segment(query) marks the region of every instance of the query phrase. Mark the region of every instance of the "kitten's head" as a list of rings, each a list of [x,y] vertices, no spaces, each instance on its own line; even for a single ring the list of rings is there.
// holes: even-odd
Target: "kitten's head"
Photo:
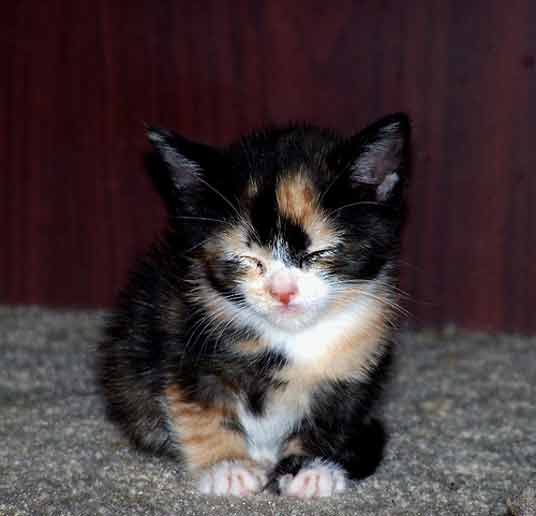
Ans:
[[[293,332],[306,327],[327,313],[339,309],[363,296],[378,296],[375,287],[390,282],[398,249],[402,207],[402,191],[410,123],[404,114],[395,114],[382,119],[353,137],[345,139],[332,132],[310,127],[292,127],[256,133],[222,150],[190,142],[171,132],[155,129],[149,130],[149,137],[165,165],[172,190],[172,224],[176,233],[180,234],[181,250],[191,258],[191,277],[196,284],[194,290],[196,297],[212,310],[257,327],[262,326]]]

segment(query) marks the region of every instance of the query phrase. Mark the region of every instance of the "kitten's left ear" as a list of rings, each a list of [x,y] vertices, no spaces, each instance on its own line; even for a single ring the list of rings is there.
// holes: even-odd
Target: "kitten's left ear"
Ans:
[[[220,153],[215,149],[203,144],[192,142],[174,132],[159,128],[147,127],[147,135],[164,164],[167,170],[167,174],[178,191],[186,190],[191,186],[206,181],[212,169],[216,168],[221,158]]]
[[[376,186],[376,194],[377,200],[382,201],[388,200],[394,192],[397,185],[401,181],[405,163],[407,158],[410,132],[410,124],[408,116],[402,112],[384,117],[352,138],[350,143],[358,153],[350,165],[350,178],[353,184],[363,184]]]

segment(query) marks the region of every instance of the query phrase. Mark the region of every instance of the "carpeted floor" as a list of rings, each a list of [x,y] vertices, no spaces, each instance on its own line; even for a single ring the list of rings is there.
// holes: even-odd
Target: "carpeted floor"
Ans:
[[[200,497],[172,462],[137,453],[106,419],[92,376],[93,351],[102,322],[102,314],[86,312],[69,313],[30,308],[0,308],[0,515],[183,515],[289,515],[498,515],[536,516],[536,338],[432,333],[404,334],[399,345],[396,379],[392,382],[384,410],[391,435],[384,462],[374,476],[356,485],[342,496],[315,501],[299,501],[263,495],[248,500]]]

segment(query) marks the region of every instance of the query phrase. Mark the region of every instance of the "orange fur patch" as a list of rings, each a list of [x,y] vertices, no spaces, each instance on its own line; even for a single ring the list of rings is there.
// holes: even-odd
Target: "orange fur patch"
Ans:
[[[266,344],[259,339],[248,339],[244,340],[240,340],[236,342],[236,349],[241,352],[248,354],[257,352],[266,349]]]
[[[258,185],[255,180],[252,177],[248,183],[246,190],[246,198],[247,200],[251,200],[258,192]]]
[[[289,385],[314,385],[326,380],[366,379],[370,368],[374,367],[382,352],[385,340],[389,332],[390,316],[390,311],[380,300],[371,302],[367,315],[357,319],[354,327],[349,329],[338,341],[326,346],[326,351],[320,358],[305,364],[293,364],[281,371],[281,380],[289,382]],[[332,312],[342,309],[347,300],[342,299],[332,308]]]
[[[286,176],[279,181],[276,192],[276,196],[280,212],[300,224],[307,228],[310,224],[314,215],[316,204],[316,195],[313,186],[305,175],[298,171],[297,173]]]
[[[295,437],[290,439],[284,449],[282,453],[282,457],[286,457],[292,455],[304,455],[305,453],[300,437]]]
[[[245,439],[240,433],[226,428],[225,423],[233,414],[229,407],[221,406],[204,407],[199,404],[188,401],[179,388],[175,386],[167,387],[165,392],[168,410],[172,423],[173,429],[177,437],[188,466],[193,472],[221,461],[235,459],[246,460],[248,457]]]
[[[338,233],[329,223],[325,213],[318,207],[318,195],[313,184],[302,171],[297,171],[296,173],[288,175],[280,180],[277,186],[276,194],[278,205],[280,212],[288,217],[295,222],[301,225],[311,238],[312,241],[311,250],[317,250],[332,246],[337,244],[339,239]]]

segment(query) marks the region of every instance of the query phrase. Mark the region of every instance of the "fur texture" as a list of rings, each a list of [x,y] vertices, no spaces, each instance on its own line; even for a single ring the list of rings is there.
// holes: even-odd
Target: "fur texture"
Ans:
[[[250,495],[265,488],[291,496],[327,496],[344,490],[348,479],[359,479],[372,473],[380,460],[385,439],[382,427],[372,414],[391,359],[391,330],[397,317],[396,268],[402,217],[409,122],[404,114],[389,115],[348,140],[326,129],[295,126],[256,133],[225,149],[216,149],[191,142],[169,131],[149,129],[148,135],[155,148],[156,177],[170,210],[170,228],[134,272],[99,349],[99,374],[111,414],[135,443],[147,449],[177,456],[199,480],[199,491],[208,494]]]

